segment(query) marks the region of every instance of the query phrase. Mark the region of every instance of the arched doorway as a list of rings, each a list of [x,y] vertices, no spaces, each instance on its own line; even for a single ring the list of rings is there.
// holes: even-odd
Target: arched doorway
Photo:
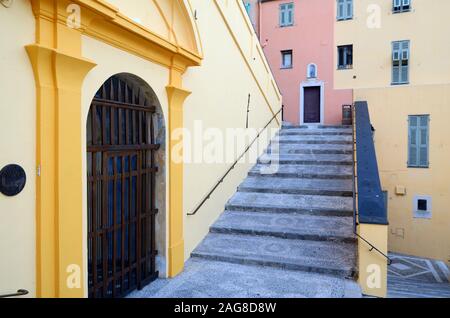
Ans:
[[[94,298],[122,297],[136,289],[141,289],[158,277],[156,262],[157,248],[156,240],[157,188],[156,180],[158,168],[157,152],[161,147],[155,136],[158,124],[156,113],[155,96],[150,96],[139,80],[131,76],[115,75],[106,81],[97,92],[92,102],[87,121],[88,239],[88,273],[89,297]]]

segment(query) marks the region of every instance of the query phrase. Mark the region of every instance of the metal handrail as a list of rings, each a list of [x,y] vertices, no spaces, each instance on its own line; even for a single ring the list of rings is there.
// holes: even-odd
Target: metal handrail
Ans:
[[[358,194],[356,189],[357,179],[356,165],[357,161],[356,154],[356,138],[355,134],[356,124],[355,122],[356,118],[356,109],[353,104],[352,109],[352,141],[353,155],[353,178],[352,176],[353,184],[353,213],[354,223],[353,230],[354,234],[361,239],[370,246],[370,251],[376,251],[387,259],[389,267],[392,263],[392,259],[387,255],[381,251],[374,245],[358,233],[357,228],[359,224],[358,221],[357,197]]]
[[[29,291],[28,291],[24,289],[21,289],[16,292],[17,293],[12,294],[0,295],[0,298],[4,298],[19,297],[24,296],[29,294]]]
[[[212,189],[204,198],[201,202],[193,211],[193,212],[187,214],[188,216],[192,216],[197,214],[198,212],[203,206],[210,198],[211,196],[220,185],[236,166],[237,164],[245,155],[250,149],[254,143],[258,140],[262,132],[266,130],[267,128],[279,114],[283,111],[283,106],[271,119],[257,135],[254,139],[247,147],[245,150],[226,172],[219,180]]]

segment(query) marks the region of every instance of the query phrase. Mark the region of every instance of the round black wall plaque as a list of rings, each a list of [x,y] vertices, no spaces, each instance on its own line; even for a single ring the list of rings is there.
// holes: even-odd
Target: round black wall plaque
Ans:
[[[0,192],[7,196],[15,196],[22,192],[25,186],[26,182],[26,173],[22,167],[14,164],[4,167],[0,172]]]

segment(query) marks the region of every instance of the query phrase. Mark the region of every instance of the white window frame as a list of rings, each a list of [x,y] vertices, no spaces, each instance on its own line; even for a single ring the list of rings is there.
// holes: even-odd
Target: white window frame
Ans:
[[[407,164],[408,168],[417,168],[428,169],[430,166],[430,121],[431,123],[430,115],[426,114],[421,115],[409,115],[408,118],[408,146],[407,144],[408,150],[408,162]],[[421,131],[421,127],[420,123],[422,118],[427,118],[427,134],[426,138],[427,154],[427,164],[421,164],[420,152],[421,144],[420,135]],[[410,162],[411,152],[411,140],[414,136],[416,142],[416,147],[417,161],[415,164]],[[416,136],[411,135],[411,118],[416,118]]]
[[[433,218],[432,217],[432,198],[431,196],[421,195],[415,195],[413,201],[413,206],[414,218],[429,219]],[[421,199],[427,202],[427,209],[426,211],[420,210],[418,208],[418,203]]]
[[[282,50],[281,53],[281,69],[292,69],[293,67],[293,50]],[[287,56],[289,53],[291,57],[291,61],[290,65],[286,65],[284,64],[285,60],[284,58],[286,54]]]

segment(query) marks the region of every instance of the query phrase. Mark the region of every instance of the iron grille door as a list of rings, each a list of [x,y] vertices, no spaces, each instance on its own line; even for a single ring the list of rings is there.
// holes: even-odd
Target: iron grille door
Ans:
[[[89,114],[87,131],[88,203],[88,249],[89,297],[96,298],[124,297],[133,290],[142,288],[158,277],[156,269],[155,218],[157,211],[155,207],[155,177],[157,170],[155,163],[155,152],[160,148],[154,141],[153,115],[156,107],[150,107],[141,90],[132,88],[116,77],[112,77],[100,89],[93,100]]]

